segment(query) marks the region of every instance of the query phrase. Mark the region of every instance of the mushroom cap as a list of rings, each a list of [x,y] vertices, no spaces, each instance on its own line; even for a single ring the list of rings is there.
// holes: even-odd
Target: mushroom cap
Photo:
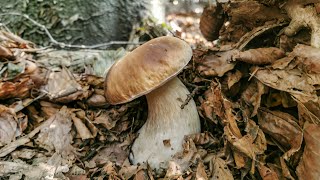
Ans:
[[[114,64],[107,73],[104,86],[105,90],[105,95],[108,102],[112,104],[118,104],[125,103],[144,95],[155,89],[174,77],[188,64],[192,56],[192,48],[184,41],[174,37],[165,36],[153,39],[140,46]]]

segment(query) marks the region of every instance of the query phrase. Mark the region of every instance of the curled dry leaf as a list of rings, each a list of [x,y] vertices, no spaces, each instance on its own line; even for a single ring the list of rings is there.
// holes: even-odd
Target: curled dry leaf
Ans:
[[[209,132],[205,131],[204,133],[201,133],[189,135],[185,138],[187,139],[191,138],[196,145],[214,145],[219,143],[219,140],[215,137]]]
[[[295,180],[294,179],[292,176],[288,166],[283,157],[281,157],[279,158],[282,172],[282,175],[286,178],[291,180]]]
[[[121,167],[121,169],[119,171],[119,175],[124,179],[129,179],[135,175],[139,171],[142,169],[147,169],[142,166],[132,165],[131,165],[128,159],[129,158],[127,158]]]
[[[201,162],[199,162],[196,170],[196,179],[199,180],[208,180],[208,176],[207,176],[204,164]]]
[[[316,124],[314,124],[306,123],[304,127],[304,132],[305,146],[303,155],[297,168],[297,174],[300,180],[315,180],[319,178],[320,176],[320,159],[319,155],[320,149],[320,142],[319,144],[320,136],[320,126]]]
[[[18,128],[17,119],[16,120],[16,115],[13,110],[14,109],[7,108],[6,106],[2,105],[0,105],[0,146],[2,146],[7,144],[14,140],[16,136],[16,132]]]
[[[72,139],[70,133],[72,122],[71,115],[67,107],[65,106],[64,106],[55,114],[51,117],[53,119],[52,123],[49,124],[41,129],[36,139],[36,143],[41,147],[42,147],[50,152],[53,151],[57,152],[60,154],[65,155],[69,155],[73,150],[71,145]]]
[[[222,180],[220,179],[228,180],[232,180],[234,179],[232,174],[228,167],[226,162],[222,159],[220,157],[214,156],[210,161],[209,167],[210,171],[210,180]]]
[[[117,178],[117,174],[115,166],[112,162],[108,162],[103,168],[103,170],[109,177],[109,179],[116,180],[120,180],[120,179],[118,176]]]
[[[18,175],[22,177],[19,178],[22,179],[23,174],[25,179],[43,179],[46,177],[52,177],[56,174],[63,173],[61,172],[66,172],[66,170],[65,166],[58,166],[56,167],[52,165],[45,163],[40,163],[36,165],[31,165],[27,163],[22,161],[12,162],[4,161],[0,161],[0,176],[10,176],[14,177],[14,175]]]
[[[58,112],[61,107],[62,109],[62,106],[58,104],[53,103],[46,101],[40,101],[41,109],[41,115],[42,115],[47,119],[49,118]]]
[[[25,78],[20,78],[16,80],[11,82],[9,81],[4,81],[0,82],[0,99],[2,100],[12,98],[25,98],[30,95],[29,94],[30,90],[34,87],[34,84],[32,80],[28,77],[23,77]]]
[[[254,143],[256,154],[263,154],[267,148],[267,141],[263,132],[259,127],[253,120],[249,119],[248,120],[245,130],[249,136],[250,135],[254,140]]]
[[[72,101],[76,99],[81,99],[81,95],[83,94],[83,90],[81,86],[77,82],[74,77],[68,69],[64,68],[60,69],[62,70],[57,71],[53,71],[49,73],[48,77],[48,81],[44,89],[47,93],[50,98],[51,99],[55,99],[64,97],[68,97],[60,100],[65,103],[68,102]],[[73,96],[71,95],[74,94]]]
[[[82,140],[89,139],[93,138],[93,136],[90,131],[83,122],[82,120],[74,115],[72,115],[72,119],[77,131],[80,136]]]
[[[166,173],[165,178],[172,179],[177,179],[182,175],[182,171],[180,166],[176,163],[173,161],[169,161],[168,164],[167,172]]]
[[[298,102],[298,108],[299,118],[300,124],[303,124],[305,122],[307,122],[317,124],[320,122],[320,102],[314,102],[310,101],[305,103]]]
[[[279,178],[276,172],[275,172],[271,169],[264,165],[260,163],[258,165],[258,170],[260,175],[262,179],[263,180],[278,180]]]
[[[240,51],[234,54],[232,58],[233,60],[238,61],[246,62],[247,63],[257,65],[261,65],[270,64],[279,59],[284,57],[285,56],[285,52],[282,50],[278,48],[272,47],[267,47],[269,48],[264,48],[250,49],[246,51],[240,52]]]
[[[267,93],[268,90],[266,86],[260,82],[255,80],[252,80],[249,85],[243,92],[241,96],[242,100],[246,101],[244,102],[246,103],[253,106],[254,107],[252,111],[251,117],[254,117],[257,113],[258,109],[260,106],[261,100],[261,96],[266,93]]]
[[[20,149],[22,150],[17,150],[11,153],[12,158],[15,159],[21,158],[24,159],[32,159],[38,152],[36,150],[30,149]]]
[[[231,50],[227,51],[221,52],[216,52],[213,54],[204,56],[202,61],[200,61],[198,67],[197,66],[197,70],[201,75],[208,76],[218,76],[220,77],[224,75],[225,73],[234,68],[235,64],[235,63],[230,62],[232,61],[232,56],[239,50]]]
[[[275,69],[273,70],[265,68],[261,68],[259,69],[254,69],[253,71],[256,78],[264,84],[278,90],[284,91],[288,92],[300,101],[303,102],[308,102],[309,100],[313,101],[317,101],[318,97],[316,93],[317,87],[320,83],[320,74],[308,74],[304,73],[298,69],[294,68],[295,69],[282,69],[284,70]]]
[[[303,139],[303,135],[300,127],[297,123],[297,121],[294,117],[289,114],[279,111],[271,111],[264,108],[260,108],[258,112],[258,123],[260,127],[263,131],[271,136],[275,140],[281,144],[284,148],[288,150],[283,156],[286,160],[289,158],[296,152],[301,148],[302,141]]]
[[[223,9],[220,3],[216,1],[216,5],[214,5],[212,4],[204,8],[203,12],[200,18],[200,30],[203,35],[207,40],[211,41],[215,40],[219,38],[219,32],[224,22],[224,14]]]
[[[266,6],[263,4],[256,1],[231,1],[225,9],[229,19],[229,24],[225,25],[223,29],[220,34],[220,39],[222,40],[222,44],[230,43],[231,42],[236,43],[249,31],[257,27],[262,26],[266,24],[273,24],[288,19],[287,15],[281,12],[281,9],[276,6]]]
[[[186,169],[189,168],[192,163],[196,163],[199,159],[200,157],[198,153],[198,150],[192,139],[185,139],[185,141],[183,145],[183,149],[182,152],[178,152],[173,156],[172,161],[173,162],[179,166],[179,170],[184,173]],[[164,164],[163,166],[165,169],[168,164]]]
[[[298,67],[307,73],[320,73],[320,53],[319,48],[317,48],[301,44],[298,44],[289,55],[294,61],[298,61],[295,63],[298,63]]]
[[[101,111],[101,113],[96,117],[94,119],[93,123],[95,124],[99,124],[103,126],[103,127],[108,129],[109,130],[110,130],[115,127],[116,123],[117,123],[117,119],[115,120],[110,117],[109,113],[105,111]]]
[[[10,49],[7,48],[1,45],[0,46],[0,61],[2,61],[2,58],[11,59],[13,56],[13,54]]]
[[[142,169],[140,170],[136,173],[136,174],[134,178],[134,180],[149,180],[150,179],[146,171]]]
[[[235,84],[239,82],[243,75],[241,71],[237,70],[234,72],[229,72],[226,74],[227,78],[227,84],[229,89]]]
[[[114,144],[109,144],[104,147],[103,149],[99,150],[98,154],[90,161],[92,161],[97,165],[101,165],[107,163],[107,162],[111,162],[116,163],[114,164],[118,166],[122,166],[122,165],[128,156],[129,154],[129,149],[121,146],[121,144],[117,143],[112,143]]]

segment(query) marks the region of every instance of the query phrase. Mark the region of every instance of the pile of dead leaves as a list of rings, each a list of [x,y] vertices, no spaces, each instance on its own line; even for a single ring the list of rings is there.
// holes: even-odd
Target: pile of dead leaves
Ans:
[[[108,51],[78,51],[74,52],[48,49],[39,49],[32,43],[5,31],[0,32],[0,177],[14,179],[105,179],[247,179],[317,179],[320,175],[319,144],[320,134],[320,71],[319,30],[320,26],[319,3],[311,0],[307,2],[295,0],[285,1],[233,1],[205,9],[201,21],[209,20],[220,28],[215,27],[210,35],[211,22],[200,22],[205,28],[203,32],[205,37],[209,38],[219,37],[219,46],[207,49],[195,49],[193,59],[179,77],[189,89],[197,105],[201,117],[202,133],[188,136],[184,145],[184,151],[180,153],[180,158],[189,160],[187,164],[179,164],[179,159],[169,162],[168,169],[159,175],[146,164],[131,165],[128,159],[130,147],[145,119],[147,108],[144,98],[122,105],[112,106],[107,103],[103,91],[104,76],[110,64],[125,54],[124,50]],[[302,26],[309,27],[300,30]]]

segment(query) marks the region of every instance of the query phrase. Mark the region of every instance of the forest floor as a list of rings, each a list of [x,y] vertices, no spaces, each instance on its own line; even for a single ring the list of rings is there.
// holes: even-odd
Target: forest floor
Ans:
[[[196,103],[201,122],[201,133],[189,135],[185,138],[184,151],[169,163],[166,169],[156,172],[146,164],[132,165],[128,158],[131,146],[137,136],[147,117],[147,106],[145,96],[123,105],[110,105],[104,97],[104,79],[106,70],[112,63],[126,54],[125,49],[109,50],[80,50],[75,53],[71,51],[42,48],[11,33],[3,28],[0,33],[0,179],[123,179],[265,179],[317,179],[320,175],[320,128],[319,124],[320,120],[320,40],[319,36],[320,18],[320,3],[313,1],[303,2],[290,0],[285,4],[273,1],[238,1],[211,6],[205,9],[201,17],[195,14],[171,14],[167,18],[171,33],[187,41],[193,47],[193,58],[178,77],[187,87]]]

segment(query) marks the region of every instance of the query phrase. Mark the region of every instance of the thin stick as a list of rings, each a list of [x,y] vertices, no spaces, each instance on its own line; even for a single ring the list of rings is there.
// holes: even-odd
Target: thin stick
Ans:
[[[53,37],[47,28],[43,25],[39,23],[35,20],[31,18],[27,15],[13,12],[14,13],[6,13],[0,14],[0,16],[13,15],[17,16],[21,16],[27,19],[33,23],[35,25],[39,27],[43,30],[44,30],[46,34],[49,38],[52,43],[59,46],[61,48],[66,48],[64,47],[72,48],[89,49],[93,49],[103,47],[107,47],[113,45],[121,45],[132,44],[137,45],[145,43],[143,42],[137,42],[119,41],[112,41],[105,43],[93,45],[88,46],[84,45],[76,45],[66,44],[62,42],[59,42],[53,38]]]
[[[198,87],[196,87],[191,93],[187,95],[187,98],[183,103],[180,108],[183,109],[184,109],[184,108],[190,101],[195,95],[200,88]]]

